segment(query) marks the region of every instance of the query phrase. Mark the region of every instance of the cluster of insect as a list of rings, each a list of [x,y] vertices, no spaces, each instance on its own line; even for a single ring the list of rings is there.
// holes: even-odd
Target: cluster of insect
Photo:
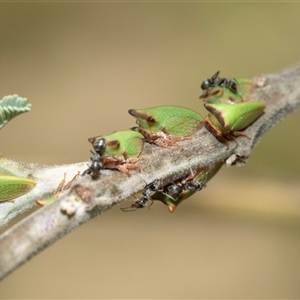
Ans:
[[[228,148],[230,140],[238,144],[236,137],[241,136],[251,139],[243,130],[258,118],[263,112],[265,107],[263,103],[251,100],[250,96],[254,88],[252,81],[244,78],[230,79],[220,77],[217,71],[212,77],[203,81],[201,85],[202,93],[199,98],[203,100],[208,115],[204,118],[195,111],[183,107],[173,106],[161,106],[143,109],[131,109],[127,112],[136,119],[137,126],[125,131],[117,131],[112,134],[93,137],[88,139],[94,148],[88,168],[82,175],[90,176],[94,181],[99,178],[103,169],[110,169],[117,170],[129,176],[131,170],[140,170],[138,163],[145,142],[172,150],[177,149],[184,150],[179,142],[183,140],[190,140],[193,134],[199,130],[203,125],[221,142]],[[207,169],[199,167],[193,170],[187,175],[171,183],[164,185],[157,179],[145,185],[142,195],[128,207],[121,209],[125,212],[151,206],[154,200],[162,201],[172,213],[183,200],[188,198],[196,192],[202,190],[205,185],[218,171],[222,167],[222,162]],[[37,183],[31,178],[22,178],[6,174],[0,177],[0,201],[10,201],[30,191]],[[48,199],[36,201],[42,206],[56,199],[58,195],[67,190],[79,174],[77,174],[71,181],[65,184],[65,176],[53,196]]]
[[[236,137],[241,136],[251,139],[243,130],[257,119],[263,112],[265,107],[263,103],[251,100],[250,96],[254,88],[252,80],[242,78],[232,79],[220,78],[219,71],[201,83],[202,93],[199,98],[203,100],[208,115],[204,118],[195,111],[183,107],[173,106],[161,106],[143,109],[129,109],[129,114],[136,118],[137,126],[125,131],[117,131],[112,134],[93,137],[88,139],[94,148],[88,169],[82,175],[90,175],[93,180],[98,180],[102,169],[116,169],[130,176],[130,170],[141,170],[137,164],[145,142],[173,150],[177,148],[183,151],[183,147],[177,142],[188,139],[204,125],[214,136],[228,148],[230,140],[238,144]],[[221,168],[222,164],[218,164],[207,170],[200,169],[192,170],[189,175],[163,187],[157,179],[146,185],[140,198],[133,202],[131,206],[121,209],[125,212],[151,206],[154,200],[159,200],[168,206],[169,211],[173,212],[180,203],[204,187],[206,182]]]

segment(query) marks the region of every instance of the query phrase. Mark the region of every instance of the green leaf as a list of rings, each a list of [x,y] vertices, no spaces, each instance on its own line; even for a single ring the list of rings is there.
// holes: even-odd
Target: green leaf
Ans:
[[[8,176],[2,175],[4,176],[0,176],[0,202],[13,200],[14,199],[23,195],[27,193],[33,188],[35,187],[36,183],[34,180],[28,178],[24,178],[12,176]]]
[[[1,100],[0,101],[0,129],[6,125],[10,120],[19,115],[23,113],[27,112],[31,110],[32,105],[28,103],[26,98],[22,98],[17,95],[9,95],[11,96],[6,96]]]

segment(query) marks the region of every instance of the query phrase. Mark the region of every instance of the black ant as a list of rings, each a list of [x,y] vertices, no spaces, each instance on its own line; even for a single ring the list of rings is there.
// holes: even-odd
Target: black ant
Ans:
[[[147,202],[151,200],[151,204],[147,207],[150,207],[153,203],[153,201],[151,197],[151,193],[157,191],[158,191],[159,182],[158,179],[156,179],[150,183],[146,185],[140,198],[136,201],[131,204],[131,206],[123,208],[119,208],[123,211],[126,212],[130,211],[134,211],[139,208],[143,208],[147,206]]]
[[[89,168],[82,173],[82,177],[83,176],[87,174],[92,176],[90,177],[94,180],[96,180],[99,178],[100,172],[102,168],[102,164],[100,161],[100,156],[97,152],[95,155],[94,153],[93,159],[91,156],[90,161],[91,159],[90,163]]]
[[[201,88],[204,92],[206,89],[207,93],[205,94],[207,94],[209,89],[215,87],[219,86],[220,87],[227,88],[232,92],[236,94],[237,94],[237,83],[235,79],[231,79],[221,78],[218,76],[220,72],[221,71],[217,71],[212,77],[207,79],[203,81],[201,85]]]
[[[106,140],[103,138],[98,139],[94,138],[89,138],[88,141],[92,144],[95,151],[95,152],[101,156],[103,155],[106,148]]]
[[[101,162],[101,157],[103,154],[105,150],[106,146],[106,142],[104,138],[98,139],[100,140],[95,140],[94,138],[90,138],[89,140],[93,145],[94,149],[96,153],[95,153],[91,151],[91,152],[94,156],[91,158],[90,159],[91,161],[88,169],[83,172],[82,176],[86,175],[87,174],[92,176],[90,177],[94,180],[96,180],[99,178],[100,172],[103,166],[103,164]]]
[[[176,201],[184,191],[201,191],[205,186],[206,179],[197,181],[193,181],[196,175],[198,174],[194,174],[191,170],[191,174],[184,179],[182,180],[166,186],[163,190],[163,194],[164,194]],[[174,196],[176,197],[174,199],[173,195]]]
[[[187,190],[194,191],[198,191],[202,190],[205,186],[205,185],[204,181],[200,181],[198,182],[190,182],[173,184],[167,187],[168,195],[176,201],[182,192],[186,191]],[[169,194],[171,194],[177,197],[175,199]]]

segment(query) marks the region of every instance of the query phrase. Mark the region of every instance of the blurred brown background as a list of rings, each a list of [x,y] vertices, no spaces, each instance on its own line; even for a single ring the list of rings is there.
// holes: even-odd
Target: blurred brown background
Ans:
[[[94,135],[107,134],[134,126],[134,119],[126,112],[130,108],[140,108],[170,104],[185,106],[206,114],[198,97],[200,83],[220,69],[223,77],[252,77],[261,73],[274,72],[300,61],[299,17],[300,3],[0,3],[0,64],[1,68],[0,97],[16,93],[33,103],[33,111],[15,119],[0,132],[1,154],[22,161],[46,164],[62,164],[88,160],[90,147],[87,138]],[[299,112],[292,115],[267,133],[254,151],[247,165],[242,168],[225,168],[208,185],[206,189],[181,205],[172,216],[161,203],[133,213],[123,213],[117,207],[81,227],[49,248],[0,283],[0,298],[201,298],[300,298],[300,203]]]

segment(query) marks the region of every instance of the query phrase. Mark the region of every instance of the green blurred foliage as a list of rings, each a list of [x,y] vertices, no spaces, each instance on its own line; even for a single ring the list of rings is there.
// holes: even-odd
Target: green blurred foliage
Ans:
[[[0,132],[2,155],[19,160],[47,164],[60,164],[88,160],[90,147],[87,138],[133,127],[135,122],[126,110],[169,104],[184,106],[206,114],[199,97],[201,81],[220,70],[223,77],[252,77],[261,73],[275,72],[299,61],[299,3],[90,3],[0,3],[1,78],[0,97],[16,93],[33,103],[33,111],[14,120]],[[160,298],[262,298],[299,297],[300,262],[299,257],[299,174],[300,166],[299,155],[300,143],[298,131],[300,112],[290,116],[264,136],[245,167],[223,169],[203,191],[179,207],[172,216],[163,205],[157,204],[148,209],[130,213],[122,213],[116,208],[89,223],[53,246],[2,282],[0,297],[45,298],[53,297]]]

